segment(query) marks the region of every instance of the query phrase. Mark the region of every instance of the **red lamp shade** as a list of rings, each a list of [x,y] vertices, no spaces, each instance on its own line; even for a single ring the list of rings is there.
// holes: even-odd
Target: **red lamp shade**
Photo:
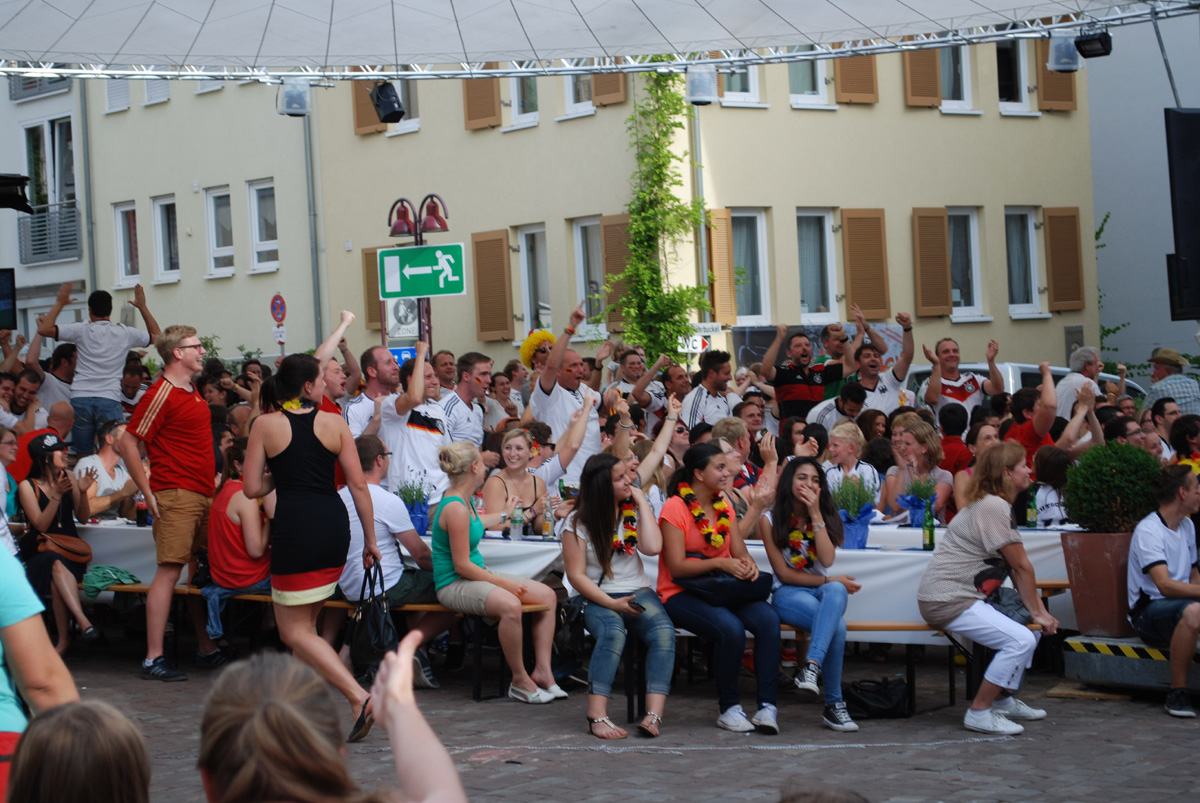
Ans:
[[[429,199],[425,208],[426,212],[421,224],[421,228],[422,232],[443,232],[448,230],[448,225],[445,219],[439,212],[437,203],[434,199]]]
[[[390,236],[397,237],[413,236],[414,232],[412,222],[409,218],[409,213],[406,205],[400,204],[398,210],[394,206],[395,218],[391,225]]]

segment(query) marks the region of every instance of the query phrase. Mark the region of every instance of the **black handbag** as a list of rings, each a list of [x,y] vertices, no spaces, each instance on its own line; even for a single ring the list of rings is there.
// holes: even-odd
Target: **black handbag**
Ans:
[[[907,706],[908,689],[905,680],[897,678],[884,677],[879,680],[860,680],[842,686],[843,698],[852,717],[858,719],[903,718],[910,716]]]
[[[390,604],[385,592],[381,565],[377,560],[373,567],[364,573],[358,606],[350,618],[345,642],[349,645],[351,661],[357,666],[367,666],[377,663],[386,653],[395,649],[399,642],[399,635],[390,614]],[[378,593],[376,589],[376,577],[378,577]]]
[[[716,607],[728,607],[756,601],[765,601],[771,594],[773,583],[773,575],[762,571],[754,581],[743,580],[721,570],[714,570],[705,574],[687,578],[673,578],[676,584],[709,605]],[[698,553],[687,553],[688,558],[707,559]]]

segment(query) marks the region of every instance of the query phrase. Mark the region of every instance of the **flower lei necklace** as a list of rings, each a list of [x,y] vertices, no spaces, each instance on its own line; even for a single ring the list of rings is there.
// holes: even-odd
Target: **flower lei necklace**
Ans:
[[[288,411],[294,411],[304,409],[309,409],[317,405],[309,399],[297,397],[284,402],[280,405],[282,409]]]
[[[806,566],[814,564],[817,559],[815,544],[814,530],[811,522],[807,523],[804,530],[800,529],[798,518],[793,515],[790,520],[791,527],[788,537],[789,544],[786,557],[790,565],[797,570],[803,570]]]
[[[679,483],[678,490],[680,496],[687,506],[696,524],[708,544],[714,548],[722,547],[729,535],[730,511],[729,505],[722,496],[717,496],[713,504],[713,509],[716,515],[716,523],[715,527],[709,522],[690,484],[686,483]]]
[[[637,518],[635,505],[632,497],[622,501],[620,505],[620,514],[621,522],[613,536],[613,552],[628,555],[633,555],[637,545]]]

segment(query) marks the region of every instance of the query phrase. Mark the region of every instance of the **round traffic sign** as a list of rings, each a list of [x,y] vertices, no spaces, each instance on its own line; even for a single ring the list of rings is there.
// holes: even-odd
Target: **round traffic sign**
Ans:
[[[271,300],[271,314],[274,320],[278,323],[283,323],[286,316],[286,305],[283,296],[277,293]]]

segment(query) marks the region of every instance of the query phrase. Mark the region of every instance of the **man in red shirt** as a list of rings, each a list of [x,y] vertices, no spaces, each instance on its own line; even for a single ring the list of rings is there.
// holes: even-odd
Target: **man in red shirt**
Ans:
[[[969,418],[966,408],[961,405],[945,405],[939,413],[938,418],[942,433],[941,442],[944,458],[938,466],[953,475],[967,467],[974,457],[963,441],[962,435],[967,429]]]
[[[188,676],[163,657],[164,633],[174,591],[184,565],[191,562],[205,542],[208,512],[214,493],[215,460],[211,435],[210,408],[191,381],[202,369],[205,350],[192,326],[176,325],[167,328],[155,342],[163,363],[162,377],[145,393],[137,407],[118,448],[154,519],[153,530],[158,566],[147,596],[147,653],[140,672],[143,680],[184,681]],[[231,660],[207,635],[205,608],[199,596],[187,597],[198,641],[197,666],[217,667]],[[147,479],[138,450],[138,440],[144,444],[151,466],[151,479]]]
[[[1014,423],[1008,431],[1004,439],[1018,442],[1026,451],[1027,465],[1032,469],[1034,457],[1042,446],[1056,444],[1049,434],[1056,416],[1057,394],[1049,362],[1043,362],[1038,366],[1043,380],[1039,389],[1023,388],[1013,393],[1011,407]]]

